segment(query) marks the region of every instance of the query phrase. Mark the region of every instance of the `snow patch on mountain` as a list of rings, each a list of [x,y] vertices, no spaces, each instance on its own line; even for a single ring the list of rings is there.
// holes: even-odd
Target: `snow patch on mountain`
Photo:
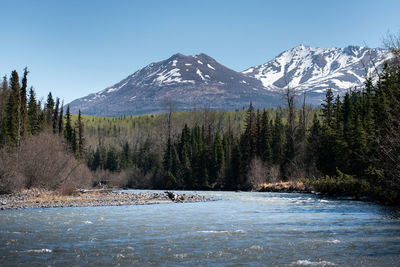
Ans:
[[[376,67],[380,68],[384,61],[390,57],[389,51],[382,49],[373,49],[360,46],[350,46],[343,48],[317,48],[301,45],[292,49],[285,51],[272,60],[264,64],[250,68],[242,72],[244,75],[255,78],[261,82],[267,91],[280,91],[288,86],[294,89],[300,93],[305,92],[323,93],[329,88],[339,92],[344,92],[351,88],[362,86],[365,81],[365,77],[373,75]]]
[[[206,80],[204,76],[203,76],[201,71],[197,68],[196,70],[196,74],[200,76],[200,77],[204,82]]]
[[[207,64],[208,68],[210,68],[210,69],[214,70],[216,69],[209,64]]]
[[[181,74],[179,73],[180,69],[176,68],[173,69],[168,71],[169,70],[164,70],[163,72],[159,73],[157,73],[158,77],[158,78],[155,79],[155,83],[159,84],[159,85],[163,83],[173,83],[180,82],[183,80],[180,78]]]

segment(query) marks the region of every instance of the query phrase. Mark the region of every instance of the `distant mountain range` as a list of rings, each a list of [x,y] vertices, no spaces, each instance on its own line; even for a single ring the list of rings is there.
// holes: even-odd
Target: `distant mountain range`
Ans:
[[[390,54],[387,50],[353,46],[349,46],[345,48],[315,48],[301,45],[289,50],[285,51],[272,60],[259,66],[252,67],[242,72],[237,72],[222,65],[208,55],[202,54],[191,56],[176,54],[166,60],[150,64],[134,73],[116,84],[101,91],[73,101],[69,104],[72,113],[77,113],[80,108],[82,114],[100,116],[138,115],[164,112],[166,108],[164,104],[165,98],[173,101],[178,111],[190,110],[194,108],[203,108],[229,110],[240,109],[249,105],[251,100],[256,108],[262,108],[283,104],[282,92],[288,86],[300,94],[306,93],[308,103],[319,104],[328,88],[332,88],[335,92],[342,94],[350,88],[362,86],[367,75],[373,75],[375,69],[379,69]]]

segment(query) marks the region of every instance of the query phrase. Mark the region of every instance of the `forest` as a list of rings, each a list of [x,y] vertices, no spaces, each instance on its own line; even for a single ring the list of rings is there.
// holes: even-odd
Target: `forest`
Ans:
[[[287,88],[283,94],[286,105],[282,108],[257,110],[249,103],[248,109],[231,111],[195,110],[188,112],[175,112],[173,100],[165,100],[165,114],[137,116],[124,116],[117,118],[94,117],[70,114],[69,108],[49,93],[46,102],[37,101],[33,87],[27,92],[28,71],[25,67],[21,81],[16,71],[12,72],[9,80],[5,76],[0,87],[0,193],[8,193],[22,188],[45,187],[68,193],[79,187],[106,184],[113,186],[140,188],[203,190],[259,190],[263,184],[280,181],[300,181],[313,190],[334,195],[347,195],[366,196],[387,203],[398,203],[400,196],[400,120],[398,116],[400,109],[400,48],[394,45],[391,50],[394,55],[376,75],[367,78],[363,88],[351,88],[341,97],[329,89],[320,108],[306,105],[306,94],[302,100],[296,93],[296,88]]]

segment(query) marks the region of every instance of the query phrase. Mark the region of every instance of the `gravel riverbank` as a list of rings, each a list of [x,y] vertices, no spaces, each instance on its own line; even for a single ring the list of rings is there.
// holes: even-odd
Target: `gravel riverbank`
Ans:
[[[56,192],[40,190],[24,190],[24,191],[12,194],[0,195],[0,210],[13,209],[38,208],[67,207],[83,207],[106,206],[139,205],[168,203],[175,202],[179,203],[192,202],[201,202],[210,200],[203,196],[195,194],[185,195],[187,194],[165,193],[135,193],[125,192],[118,190],[84,190],[77,192],[73,195],[67,196],[60,195]]]

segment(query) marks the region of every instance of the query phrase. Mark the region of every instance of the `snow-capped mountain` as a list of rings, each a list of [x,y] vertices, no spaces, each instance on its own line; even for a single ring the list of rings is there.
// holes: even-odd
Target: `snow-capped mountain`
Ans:
[[[253,67],[242,72],[244,74],[260,80],[266,89],[272,91],[280,91],[288,86],[294,89],[299,93],[307,92],[307,95],[316,96],[323,95],[329,87],[335,92],[341,94],[351,88],[362,86],[365,82],[365,78],[375,74],[376,70],[381,68],[384,61],[390,56],[387,50],[381,49],[374,49],[358,46],[348,46],[344,48],[316,48],[300,45],[292,49],[285,51],[272,60],[259,66]]]
[[[177,110],[190,110],[194,107],[216,109],[239,109],[248,106],[250,101],[260,108],[264,106],[278,103],[280,99],[273,93],[264,90],[261,82],[254,78],[232,70],[220,64],[212,58],[204,54],[192,56],[187,56],[180,54],[176,54],[168,59],[157,63],[152,63],[129,76],[118,83],[101,91],[76,100],[70,103],[71,112],[75,113],[80,109],[83,114],[91,115],[114,116],[126,114],[133,115],[163,112],[167,109],[163,104],[165,98],[169,98],[175,102]]]
[[[262,65],[250,68],[242,72],[237,72],[222,65],[212,58],[204,54],[189,56],[178,54],[160,62],[152,63],[129,76],[116,84],[101,91],[76,100],[70,103],[71,112],[77,113],[79,108],[84,115],[111,116],[146,114],[164,112],[167,108],[162,104],[167,97],[175,103],[177,111],[183,111],[198,108],[220,109],[227,110],[240,109],[248,106],[251,100],[256,108],[262,108],[284,104],[282,91],[288,86],[293,89],[299,94],[306,92],[306,102],[317,105],[324,99],[326,90],[331,87],[335,93],[342,94],[351,88],[363,86],[366,77],[374,74],[390,56],[389,51],[382,49],[374,49],[357,46],[350,46],[343,48],[315,48],[301,45],[282,53],[272,60]]]

